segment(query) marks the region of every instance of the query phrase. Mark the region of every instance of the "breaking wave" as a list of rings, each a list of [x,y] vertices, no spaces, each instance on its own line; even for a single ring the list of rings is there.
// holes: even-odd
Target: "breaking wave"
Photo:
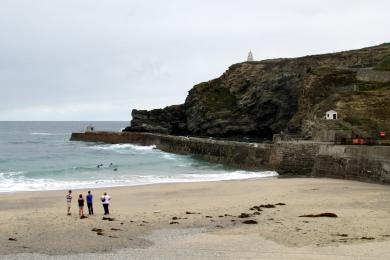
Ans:
[[[37,135],[48,136],[52,136],[65,135],[69,135],[69,133],[56,133],[40,132],[34,132],[30,134],[33,135]]]
[[[130,144],[114,144],[110,145],[96,145],[87,147],[90,149],[101,150],[110,150],[114,151],[127,150],[146,151],[155,149],[156,147],[155,145],[147,146],[141,146]]]
[[[257,178],[266,178],[279,176],[276,172],[272,171],[257,172],[237,171],[232,172],[201,174],[182,174],[173,176],[153,175],[136,175],[118,176],[114,179],[107,179],[70,181],[50,179],[33,179],[22,176],[11,176],[14,178],[8,178],[0,174],[0,192],[30,191],[47,190],[81,189],[128,186],[133,186],[153,184],[172,183],[204,182],[213,181],[235,180],[239,180]]]

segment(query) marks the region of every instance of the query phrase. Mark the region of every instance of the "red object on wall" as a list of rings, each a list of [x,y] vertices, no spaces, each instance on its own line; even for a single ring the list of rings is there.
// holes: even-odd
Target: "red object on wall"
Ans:
[[[356,138],[352,139],[352,144],[357,145],[363,145],[367,144],[367,140],[363,138]]]
[[[379,135],[380,135],[381,138],[385,138],[386,136],[386,132],[384,131],[380,131]]]

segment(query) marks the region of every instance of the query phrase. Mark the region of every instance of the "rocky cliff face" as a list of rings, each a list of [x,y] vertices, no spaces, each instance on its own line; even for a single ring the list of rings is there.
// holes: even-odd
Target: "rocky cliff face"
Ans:
[[[169,134],[186,134],[187,132],[186,118],[183,105],[173,105],[163,108],[165,109],[155,109],[150,111],[142,110],[132,110],[132,116],[131,127],[127,127],[124,131],[128,131],[151,132]]]
[[[358,132],[362,134],[371,135],[382,129],[390,131],[390,109],[388,105],[390,100],[390,73],[389,69],[390,43],[377,46],[351,51],[289,59],[278,59],[234,64],[219,78],[196,85],[189,92],[184,104],[151,111],[133,110],[133,119],[128,130],[206,136],[233,137],[269,137],[281,131],[299,133],[309,138],[315,130],[330,127],[322,118],[327,110],[336,110],[342,119],[335,127]]]

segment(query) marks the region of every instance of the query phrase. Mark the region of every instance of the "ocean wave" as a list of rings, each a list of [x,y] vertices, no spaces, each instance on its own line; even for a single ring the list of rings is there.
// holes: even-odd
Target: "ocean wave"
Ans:
[[[258,172],[236,171],[231,172],[198,174],[184,174],[173,176],[149,175],[115,176],[115,179],[81,180],[72,180],[72,181],[48,179],[33,179],[22,176],[14,176],[17,178],[5,178],[3,177],[0,183],[0,192],[30,191],[45,190],[85,189],[109,187],[131,186],[135,186],[152,184],[173,183],[196,182],[218,181],[229,180],[238,180],[256,178],[265,178],[278,176],[277,172],[271,171]]]
[[[89,149],[100,150],[105,150],[118,152],[129,151],[149,151],[155,149],[156,147],[155,145],[147,146],[141,146],[130,144],[114,144],[110,145],[95,145],[86,147]]]
[[[33,135],[38,135],[47,136],[51,136],[66,135],[70,135],[70,133],[57,133],[41,132],[34,132],[30,134]]]
[[[260,172],[251,171],[237,170],[237,171],[218,173],[210,173],[198,174],[200,173],[187,174],[177,175],[184,178],[195,179],[207,179],[205,180],[214,179],[239,179],[252,178],[256,178],[271,177],[278,176],[277,172],[273,171],[258,171]]]
[[[164,159],[171,160],[177,160],[176,155],[167,153],[163,153],[162,156]]]
[[[40,141],[34,141],[28,140],[26,141],[9,141],[8,144],[20,145],[23,144],[41,144],[44,142]]]
[[[0,172],[0,177],[7,178],[11,178],[17,176],[23,175],[26,172],[22,171],[7,171],[5,172]]]

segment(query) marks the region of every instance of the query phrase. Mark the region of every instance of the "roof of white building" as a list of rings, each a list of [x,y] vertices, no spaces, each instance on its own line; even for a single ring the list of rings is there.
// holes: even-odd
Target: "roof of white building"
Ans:
[[[325,113],[338,113],[334,110],[330,110]]]

